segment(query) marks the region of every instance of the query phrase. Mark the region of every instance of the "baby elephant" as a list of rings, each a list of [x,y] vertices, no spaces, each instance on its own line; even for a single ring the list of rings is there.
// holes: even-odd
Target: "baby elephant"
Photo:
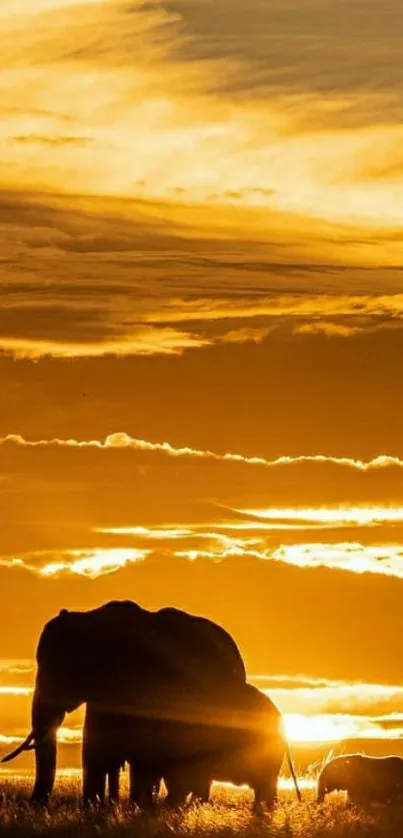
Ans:
[[[180,804],[184,802],[189,792],[201,801],[208,801],[212,780],[229,781],[236,785],[248,784],[254,792],[254,802],[257,809],[263,803],[271,807],[276,802],[278,777],[285,754],[290,755],[284,734],[282,717],[278,709],[268,697],[253,686],[246,684],[233,698],[233,705],[227,709],[221,721],[211,725],[189,728],[183,748],[179,742],[172,742],[171,755],[181,753],[181,760],[167,760],[163,774],[168,793],[168,802]]]
[[[347,798],[349,802],[364,806],[368,805],[374,802],[379,803],[403,802],[403,759],[396,756],[379,757],[367,756],[359,754],[352,754],[337,757],[329,761],[322,770],[318,778],[317,795],[317,802],[323,802],[326,793],[338,790],[347,791]]]

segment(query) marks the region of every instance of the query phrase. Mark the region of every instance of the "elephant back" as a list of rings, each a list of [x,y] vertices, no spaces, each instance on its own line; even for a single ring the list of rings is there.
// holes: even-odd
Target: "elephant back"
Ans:
[[[153,614],[153,622],[160,641],[160,650],[174,677],[198,689],[218,689],[222,686],[229,687],[245,684],[246,678],[245,665],[240,651],[231,635],[218,624],[206,618],[195,616],[174,608],[164,608]]]

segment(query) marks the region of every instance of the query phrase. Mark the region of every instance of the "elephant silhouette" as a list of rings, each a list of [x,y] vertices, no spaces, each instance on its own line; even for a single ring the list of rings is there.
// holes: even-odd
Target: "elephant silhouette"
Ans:
[[[284,732],[282,715],[273,702],[255,687],[247,684],[231,695],[231,704],[225,708],[218,722],[214,722],[207,728],[195,728],[189,738],[193,747],[190,760],[186,759],[182,765],[176,760],[168,766],[164,776],[169,798],[175,803],[182,803],[189,791],[201,801],[208,800],[212,780],[229,781],[236,785],[248,785],[254,791],[254,806],[258,807],[263,803],[270,807],[276,802],[278,777],[285,755],[289,753]]]
[[[286,753],[288,757],[298,796],[298,788],[287,743],[285,738],[281,713],[267,696],[249,684],[243,684],[225,694],[221,693],[210,706],[199,702],[196,708],[183,704],[176,718],[166,711],[164,718],[152,715],[140,720],[133,715],[127,716],[99,712],[96,708],[87,707],[84,729],[83,755],[84,775],[96,776],[93,765],[97,767],[97,787],[87,790],[86,796],[104,799],[106,775],[109,775],[109,793],[111,799],[117,800],[119,768],[125,760],[129,763],[131,776],[130,791],[131,799],[139,805],[152,805],[155,791],[163,777],[168,792],[167,803],[171,805],[182,805],[190,794],[201,801],[208,801],[212,780],[230,781],[237,785],[247,784],[253,789],[255,807],[264,803],[271,807],[276,800],[278,775]]]
[[[336,790],[347,791],[347,798],[349,802],[362,806],[366,806],[374,802],[380,803],[403,802],[403,759],[396,756],[376,757],[359,754],[349,754],[333,758],[326,763],[319,776],[317,786],[317,799],[319,803],[323,802],[326,794]]]
[[[246,682],[245,666],[239,650],[231,636],[219,625],[203,617],[197,617],[175,608],[165,608],[155,612],[149,611],[130,601],[108,603],[91,611],[71,612],[64,609],[46,624],[41,634],[37,649],[37,673],[32,705],[32,730],[27,738],[5,761],[12,759],[24,750],[35,748],[36,774],[31,800],[46,803],[53,789],[56,767],[56,733],[66,714],[86,703],[89,714],[97,712],[116,719],[133,717],[139,727],[144,726],[152,740],[156,723],[169,717],[171,723],[184,719],[184,714],[202,716],[207,705],[225,703],[224,695]],[[88,764],[84,772],[84,792],[87,799],[92,799],[93,790],[99,787],[99,768],[89,752]]]

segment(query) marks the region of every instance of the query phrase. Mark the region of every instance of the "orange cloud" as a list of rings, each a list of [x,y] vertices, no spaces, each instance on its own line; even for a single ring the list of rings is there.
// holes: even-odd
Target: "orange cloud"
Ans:
[[[142,560],[149,554],[150,550],[133,548],[94,548],[92,549],[81,549],[52,551],[41,551],[24,555],[22,558],[0,558],[0,566],[17,569],[26,570],[46,578],[57,578],[66,573],[95,579],[99,576],[116,572],[128,565]]]
[[[305,508],[305,507],[292,508],[250,509],[236,510],[245,514],[254,516],[265,521],[280,521],[309,523],[313,525],[336,526],[346,526],[359,525],[368,526],[389,523],[403,523],[403,507],[397,506],[351,506]]]
[[[31,694],[33,688],[12,685],[10,686],[0,685],[0,695],[15,696],[25,696]]]
[[[263,540],[227,539],[220,544],[212,545],[205,549],[189,549],[176,551],[174,555],[194,561],[201,559],[208,559],[219,562],[230,558],[246,556],[265,561],[277,561],[303,568],[317,568],[322,567],[337,570],[341,570],[358,574],[371,573],[403,579],[403,545],[365,545],[357,542],[327,543],[318,542],[312,543],[283,544],[276,548],[261,546]]]
[[[263,457],[250,457],[236,453],[220,453],[208,450],[192,448],[188,446],[176,447],[167,442],[153,442],[134,438],[124,432],[117,432],[107,436],[102,440],[79,440],[71,438],[61,439],[61,438],[30,440],[18,434],[8,434],[0,438],[0,445],[11,444],[35,448],[48,447],[94,448],[103,449],[131,449],[155,452],[160,452],[172,457],[188,457],[241,463],[272,468],[278,466],[286,466],[301,463],[329,463],[359,470],[365,472],[370,470],[391,467],[403,468],[403,458],[387,455],[381,455],[367,461],[346,457],[340,457],[320,455],[283,456],[270,460]]]
[[[144,327],[133,334],[127,334],[119,340],[111,341],[106,339],[99,343],[82,343],[68,342],[11,337],[0,337],[0,350],[17,358],[37,359],[49,357],[58,358],[94,358],[109,355],[120,357],[127,357],[133,355],[145,356],[152,355],[175,355],[187,348],[205,346],[209,344],[209,340],[196,337],[189,333],[169,328],[154,329],[150,327]]]
[[[358,543],[327,544],[320,543],[284,545],[277,549],[268,557],[300,567],[324,567],[352,572],[357,574],[368,573],[380,574],[403,579],[403,545],[365,545]]]

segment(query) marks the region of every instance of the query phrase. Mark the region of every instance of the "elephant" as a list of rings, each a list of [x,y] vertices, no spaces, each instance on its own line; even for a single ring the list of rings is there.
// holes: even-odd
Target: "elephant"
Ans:
[[[36,775],[31,801],[46,803],[53,789],[56,767],[56,733],[66,714],[86,702],[87,708],[122,718],[133,716],[138,720],[168,718],[172,720],[201,715],[201,706],[211,703],[212,697],[246,683],[245,665],[235,641],[223,628],[210,620],[192,615],[175,608],[164,608],[153,613],[128,600],[108,603],[93,610],[78,612],[63,610],[46,624],[41,634],[37,649],[37,672],[32,705],[32,728],[28,737],[5,761],[12,759],[24,750],[35,749]],[[96,764],[85,773],[87,793],[97,785]]]
[[[396,756],[377,757],[360,754],[349,754],[333,758],[324,766],[318,778],[317,791],[317,799],[319,803],[323,802],[326,794],[335,790],[347,791],[347,798],[350,803],[366,806],[373,802],[381,803],[396,802],[403,802],[403,759]]]
[[[212,780],[228,781],[236,785],[249,785],[253,790],[255,808],[263,803],[272,807],[276,801],[278,776],[287,750],[281,713],[270,699],[255,687],[247,684],[232,695],[231,705],[208,727],[195,727],[190,736],[192,748],[184,760],[170,762],[165,770],[164,777],[169,800],[181,803],[190,791],[201,801],[208,801]]]
[[[282,716],[271,700],[256,688],[245,683],[225,695],[225,702],[216,701],[214,705],[203,708],[203,715],[198,719],[175,720],[163,718],[143,720],[101,713],[88,706],[84,728],[83,761],[85,773],[92,760],[101,769],[98,779],[97,795],[103,798],[107,773],[110,780],[109,794],[112,799],[117,799],[116,777],[123,762],[129,762],[131,778],[130,799],[139,804],[151,805],[162,777],[168,790],[167,802],[171,805],[182,805],[190,794],[201,801],[208,801],[212,780],[230,781],[236,784],[247,784],[253,789],[256,807],[263,803],[272,806],[276,801],[278,775],[286,752],[300,800],[300,795],[288,747],[284,734]]]

